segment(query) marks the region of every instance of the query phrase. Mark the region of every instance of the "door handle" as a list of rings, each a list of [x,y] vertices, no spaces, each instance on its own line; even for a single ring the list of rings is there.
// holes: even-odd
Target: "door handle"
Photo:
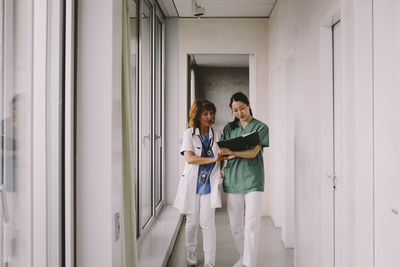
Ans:
[[[399,215],[400,213],[400,211],[397,209],[393,208],[391,209],[392,213],[394,213],[395,215]]]
[[[330,173],[332,174],[327,174],[327,177],[332,181],[333,189],[336,190],[337,181],[337,177],[335,173]]]
[[[143,136],[142,145],[145,146],[146,146],[146,142],[147,144],[146,140],[150,141],[151,137],[149,132],[149,134],[145,136]]]
[[[336,174],[332,173],[333,174],[328,174],[327,177],[332,180],[334,181],[336,178]]]
[[[9,220],[8,206],[7,204],[6,193],[4,189],[4,185],[2,185],[0,186],[0,190],[2,205],[3,214],[6,224]]]

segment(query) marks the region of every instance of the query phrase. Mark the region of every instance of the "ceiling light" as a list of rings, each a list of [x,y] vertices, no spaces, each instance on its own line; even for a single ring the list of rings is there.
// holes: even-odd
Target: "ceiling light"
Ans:
[[[198,18],[199,18],[205,14],[205,8],[200,6],[201,5],[198,5],[196,0],[192,0],[192,10],[193,16],[197,17]]]

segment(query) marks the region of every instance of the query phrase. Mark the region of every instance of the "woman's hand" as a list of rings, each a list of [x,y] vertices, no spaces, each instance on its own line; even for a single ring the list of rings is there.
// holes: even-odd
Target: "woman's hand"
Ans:
[[[261,149],[261,147],[260,145],[256,145],[256,146],[250,149],[242,151],[231,151],[230,149],[224,148],[219,148],[219,153],[220,153],[224,155],[224,159],[226,159],[225,156],[228,155],[229,155],[228,160],[236,157],[245,158],[255,158]]]
[[[218,154],[219,152],[220,154],[225,156],[229,155],[229,156],[233,155],[233,151],[229,150],[231,149],[225,148],[219,148]]]
[[[219,151],[215,157],[214,158],[215,163],[216,162],[220,161],[224,159],[224,157]]]
[[[185,161],[189,164],[196,164],[201,165],[213,163],[221,160],[222,159],[222,155],[218,155],[218,153],[216,157],[206,157],[196,156],[193,151],[184,151],[184,153]]]

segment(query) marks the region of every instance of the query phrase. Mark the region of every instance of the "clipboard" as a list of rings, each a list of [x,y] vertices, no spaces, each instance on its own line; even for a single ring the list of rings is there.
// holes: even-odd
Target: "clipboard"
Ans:
[[[236,138],[231,139],[217,142],[218,146],[222,148],[228,148],[233,151],[241,151],[250,149],[254,147],[255,146],[260,144],[259,134],[255,131],[241,136]]]

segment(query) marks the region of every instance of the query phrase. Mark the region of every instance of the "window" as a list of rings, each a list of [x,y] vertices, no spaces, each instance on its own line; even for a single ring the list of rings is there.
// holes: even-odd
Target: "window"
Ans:
[[[133,124],[136,131],[134,139],[136,144],[135,149],[136,150],[134,165],[135,165],[136,185],[137,231],[138,239],[141,240],[148,229],[161,210],[164,204],[163,197],[163,76],[163,16],[155,1],[141,0],[138,5],[136,1],[131,7],[131,11],[136,9],[136,13],[132,11],[130,16],[131,38],[131,55],[133,102]]]
[[[153,11],[152,6],[148,1],[143,0],[142,5],[140,26],[140,37],[139,41],[140,45],[140,68],[139,113],[139,181],[138,185],[139,191],[139,205],[140,225],[142,231],[153,215],[152,207],[153,203],[152,180],[152,147],[153,143],[152,128],[152,71],[152,27]]]
[[[162,188],[163,184],[162,181],[163,177],[162,172],[163,166],[162,161],[163,157],[162,156],[163,152],[162,145],[162,135],[163,137],[162,128],[163,100],[162,83],[163,79],[162,42],[163,38],[162,33],[162,23],[158,15],[155,19],[155,61],[154,76],[155,80],[154,93],[154,120],[153,118],[154,126],[154,180],[155,186],[154,190],[155,196],[154,195],[156,208],[161,204],[162,200]]]
[[[32,181],[31,151],[32,144],[31,140],[32,132],[31,102],[32,86],[32,50],[26,48],[31,48],[33,44],[32,32],[33,10],[31,1],[26,0],[12,3],[12,1],[0,1],[1,14],[0,27],[1,34],[0,75],[0,100],[0,128],[1,136],[0,142],[1,150],[0,173],[0,199],[1,203],[0,224],[0,258],[2,266],[31,266],[32,244],[32,190],[33,186]]]
[[[131,84],[132,108],[133,116],[131,116],[132,120],[133,130],[133,142],[134,146],[132,160],[133,167],[135,178],[135,183],[131,183],[138,185],[138,151],[137,147],[138,141],[138,129],[137,125],[139,114],[137,111],[138,103],[138,63],[139,60],[138,55],[138,18],[137,20],[138,6],[136,1],[130,1],[130,45],[131,61],[130,59],[131,67]],[[136,207],[136,224],[137,228],[136,231],[138,237],[140,232],[139,225],[139,218],[138,214],[139,208],[139,203],[138,198],[135,199]],[[137,195],[137,190],[135,191],[136,186],[131,190]]]
[[[61,0],[45,1],[17,0],[19,1],[0,0],[0,199],[0,265],[10,267],[57,266],[61,259],[62,236],[61,217],[61,153],[62,111],[60,107],[62,100],[63,45],[62,40],[62,14],[64,10]]]

